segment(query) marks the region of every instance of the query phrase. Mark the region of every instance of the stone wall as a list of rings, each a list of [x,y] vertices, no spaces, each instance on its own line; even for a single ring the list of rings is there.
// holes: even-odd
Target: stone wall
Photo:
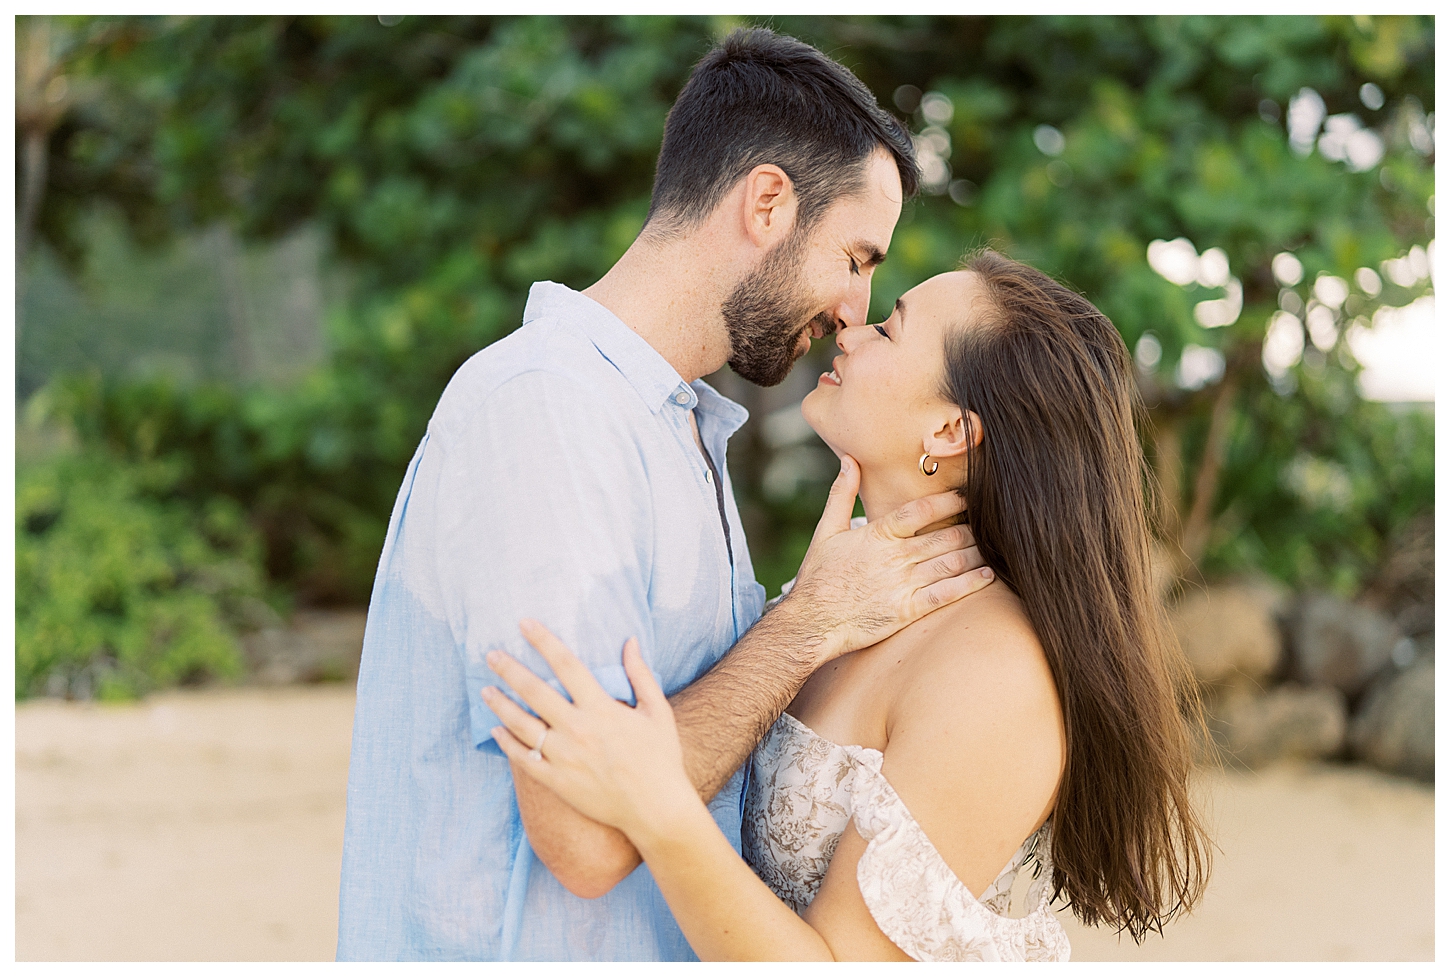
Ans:
[[[1433,521],[1428,515],[1411,526],[1377,581],[1355,602],[1321,592],[1291,593],[1279,584],[1259,579],[1231,580],[1186,590],[1170,610],[1174,630],[1204,690],[1214,742],[1222,759],[1232,766],[1256,767],[1279,759],[1338,759],[1362,762],[1382,770],[1432,782],[1434,774],[1434,670]]]

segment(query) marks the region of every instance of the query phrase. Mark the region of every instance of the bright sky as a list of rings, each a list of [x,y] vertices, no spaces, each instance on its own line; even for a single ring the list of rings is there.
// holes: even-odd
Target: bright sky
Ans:
[[[1435,369],[1439,358],[1436,354],[1440,329],[1436,320],[1434,295],[1425,295],[1403,308],[1382,308],[1376,313],[1369,329],[1351,330],[1347,338],[1352,351],[1364,368],[1360,378],[1361,391],[1367,399],[1382,401],[1434,401]]]
[[[1427,247],[1413,246],[1406,255],[1380,263],[1380,272],[1364,266],[1354,274],[1354,283],[1321,272],[1312,283],[1304,281],[1304,267],[1292,253],[1282,252],[1273,259],[1273,273],[1281,288],[1280,311],[1270,318],[1264,345],[1264,367],[1274,376],[1280,376],[1301,361],[1308,340],[1327,352],[1338,341],[1343,309],[1353,287],[1372,300],[1382,292],[1381,272],[1397,285],[1407,289],[1434,278],[1435,246],[1433,240]],[[1346,339],[1352,353],[1364,369],[1360,376],[1361,393],[1369,400],[1392,402],[1433,402],[1439,331],[1433,291],[1428,291],[1404,307],[1379,307],[1369,322],[1360,317],[1349,324]],[[1170,241],[1156,240],[1147,245],[1147,261],[1160,276],[1177,285],[1224,289],[1224,297],[1197,302],[1193,314],[1200,325],[1211,329],[1235,323],[1242,312],[1242,287],[1230,272],[1226,253],[1215,247],[1200,254],[1186,237]],[[1184,349],[1177,382],[1186,389],[1195,389],[1222,376],[1224,358],[1218,350],[1190,345]],[[1156,363],[1156,352],[1149,351],[1150,358]]]

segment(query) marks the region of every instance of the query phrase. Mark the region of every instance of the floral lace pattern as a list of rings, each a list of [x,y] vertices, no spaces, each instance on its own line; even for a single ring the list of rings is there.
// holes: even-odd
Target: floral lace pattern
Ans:
[[[866,905],[884,934],[914,959],[937,961],[1066,961],[1070,951],[1067,936],[1050,907],[1051,852],[1050,821],[1029,837],[979,900],[957,878],[881,772],[882,754],[866,747],[838,745],[818,735],[790,715],[783,714],[755,751],[742,828],[744,857],[773,891],[799,914],[813,899],[848,822],[853,819],[868,847],[858,863],[857,880]],[[1025,865],[1034,875],[1026,896],[1030,912],[1019,919],[1006,916],[1014,880]]]

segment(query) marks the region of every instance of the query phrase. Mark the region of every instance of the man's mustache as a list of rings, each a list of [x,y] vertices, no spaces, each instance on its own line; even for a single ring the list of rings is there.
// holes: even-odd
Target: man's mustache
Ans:
[[[806,328],[814,339],[816,329],[820,328],[821,338],[829,337],[835,334],[839,325],[838,321],[828,312],[822,312],[815,317],[807,324]]]

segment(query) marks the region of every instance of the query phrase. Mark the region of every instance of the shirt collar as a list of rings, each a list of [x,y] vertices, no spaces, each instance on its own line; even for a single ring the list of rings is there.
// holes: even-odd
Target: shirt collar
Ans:
[[[727,438],[734,434],[749,418],[749,412],[745,407],[721,394],[701,378],[690,385],[697,397],[700,413],[718,419],[719,430],[722,437]]]
[[[633,387],[652,412],[658,413],[680,393],[688,395],[684,407],[693,408],[698,395],[654,348],[605,307],[582,293],[550,280],[532,284],[523,317],[524,323],[547,316],[552,316],[579,329]]]

